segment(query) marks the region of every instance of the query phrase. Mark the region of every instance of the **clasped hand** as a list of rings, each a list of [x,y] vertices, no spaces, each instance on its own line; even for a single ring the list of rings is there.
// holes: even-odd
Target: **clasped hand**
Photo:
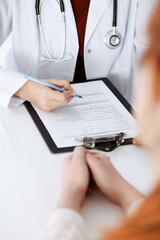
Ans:
[[[84,201],[87,192],[89,187],[90,177],[92,177],[96,185],[102,193],[106,195],[110,201],[121,206],[125,211],[127,211],[132,202],[137,199],[144,196],[139,192],[132,186],[124,180],[124,179],[113,166],[109,158],[105,155],[97,152],[93,152],[89,151],[82,147],[76,147],[73,153],[67,157],[63,160],[62,173],[62,187],[60,196],[57,204],[57,208],[70,208],[75,210],[79,212]]]

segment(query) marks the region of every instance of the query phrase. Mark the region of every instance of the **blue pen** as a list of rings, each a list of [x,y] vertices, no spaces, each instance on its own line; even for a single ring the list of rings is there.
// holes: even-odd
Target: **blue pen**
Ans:
[[[33,81],[48,87],[58,91],[63,92],[68,91],[66,89],[58,87],[59,86],[54,85],[44,81],[28,75],[26,74],[24,74],[24,78],[28,79],[29,80]],[[83,97],[77,94],[74,94],[73,97],[76,97],[81,98]]]

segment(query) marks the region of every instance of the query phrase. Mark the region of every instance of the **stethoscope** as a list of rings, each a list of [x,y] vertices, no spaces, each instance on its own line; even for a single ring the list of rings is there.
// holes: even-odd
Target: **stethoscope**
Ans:
[[[69,52],[65,57],[66,41],[66,28],[65,9],[63,0],[56,0],[60,7],[60,11],[62,16],[63,34],[62,52],[59,58],[53,58],[50,53],[49,49],[48,49],[44,34],[41,22],[40,9],[40,0],[36,0],[35,6],[37,19],[38,21],[39,29],[42,40],[42,41],[47,57],[43,56],[40,57],[40,60],[43,61],[47,61],[59,63],[62,62],[73,59],[72,58],[72,56]],[[117,11],[118,7],[117,4],[117,0],[113,0],[113,20],[112,27],[113,29],[105,35],[104,40],[105,45],[109,48],[112,49],[114,49],[118,47],[121,43],[122,38],[120,33],[116,31],[117,23]]]
[[[104,42],[107,47],[111,49],[115,49],[115,48],[119,47],[120,43],[121,45],[122,38],[121,34],[117,31],[116,32],[117,24],[117,8],[118,10],[117,0],[114,0],[113,3],[113,15],[112,30],[106,34],[104,38]]]

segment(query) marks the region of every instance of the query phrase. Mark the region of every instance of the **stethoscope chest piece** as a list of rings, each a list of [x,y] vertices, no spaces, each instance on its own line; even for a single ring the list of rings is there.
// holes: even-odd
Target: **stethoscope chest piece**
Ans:
[[[107,47],[111,49],[115,49],[115,48],[119,47],[120,43],[121,45],[122,38],[121,34],[116,31],[111,31],[107,33],[104,38],[104,42]]]
[[[107,33],[104,38],[104,43],[107,47],[111,49],[115,49],[115,48],[119,47],[122,41],[122,37],[120,33],[116,30],[117,26],[117,16],[118,4],[118,0],[113,0],[113,15],[112,30]]]

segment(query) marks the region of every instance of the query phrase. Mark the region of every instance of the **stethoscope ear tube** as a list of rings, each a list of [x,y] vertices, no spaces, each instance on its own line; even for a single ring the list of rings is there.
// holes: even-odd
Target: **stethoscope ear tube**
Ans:
[[[47,57],[43,56],[40,57],[40,61],[48,61],[58,63],[73,59],[71,54],[67,54],[66,58],[65,56],[66,42],[66,30],[65,13],[65,9],[63,0],[59,0],[59,4],[62,17],[63,32],[63,36],[62,51],[60,57],[56,58],[54,58],[52,57],[48,48],[47,45],[41,22],[40,9],[40,0],[36,0],[35,9],[36,9],[36,13],[38,21],[39,28],[40,34],[44,48],[44,49],[46,53]]]
[[[59,0],[60,6],[60,8],[61,12],[65,12],[65,9],[63,0]]]
[[[35,6],[36,12],[37,17],[39,14],[40,16],[40,0],[36,0]]]
[[[117,0],[114,0],[113,5],[113,21],[112,26],[115,27],[117,26],[117,8],[118,8],[117,4]]]

